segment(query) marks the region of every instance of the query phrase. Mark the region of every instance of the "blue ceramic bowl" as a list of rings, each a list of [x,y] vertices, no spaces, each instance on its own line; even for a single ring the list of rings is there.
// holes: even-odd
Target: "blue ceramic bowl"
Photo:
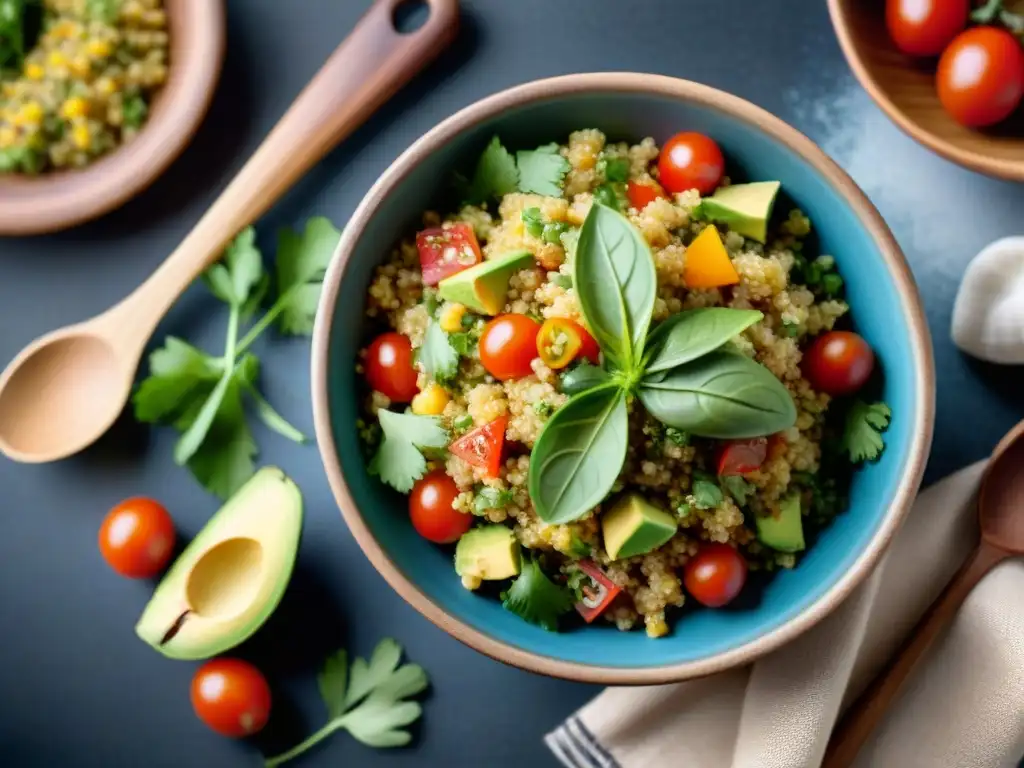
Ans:
[[[640,74],[587,74],[535,82],[497,94],[458,113],[422,137],[394,163],[369,192],[349,222],[327,275],[313,343],[312,378],[317,438],[330,481],[344,517],[367,556],[395,589],[430,620],[467,644],[499,660],[539,673],[604,684],[664,683],[704,675],[749,662],[801,633],[836,607],[871,570],[898,527],[918,488],[932,434],[934,378],[930,341],[919,297],[904,257],[882,219],[854,182],[809,140],[773,116],[736,97],[687,81]],[[884,397],[894,411],[882,459],[857,471],[848,510],[834,519],[793,570],[775,575],[752,608],[688,611],[663,639],[596,626],[555,634],[528,624],[490,599],[465,590],[454,572],[450,550],[427,543],[409,526],[405,500],[368,475],[354,425],[360,409],[358,384],[353,369],[362,334],[365,293],[373,271],[404,233],[414,231],[424,210],[437,208],[442,190],[453,169],[469,167],[495,133],[510,147],[531,147],[559,139],[584,126],[600,128],[612,139],[666,138],[683,129],[703,132],[720,143],[733,176],[751,180],[781,179],[786,194],[813,220],[823,251],[835,255],[845,280],[855,323],[874,349],[884,372]]]

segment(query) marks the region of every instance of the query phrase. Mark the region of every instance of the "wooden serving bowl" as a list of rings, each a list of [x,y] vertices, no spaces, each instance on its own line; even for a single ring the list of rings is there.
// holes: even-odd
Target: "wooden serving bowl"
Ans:
[[[206,113],[219,77],[225,48],[225,14],[222,0],[165,0],[168,22],[169,46],[168,83],[155,95],[147,122],[131,141],[80,170],[65,170],[33,176],[0,174],[0,235],[30,235],[58,231],[97,217],[119,206],[150,185],[186,147]]]
[[[936,61],[915,59],[902,54],[891,41],[886,28],[884,0],[828,0],[830,15],[843,52],[856,77],[874,100],[901,129],[917,141],[951,161],[981,173],[1015,181],[1024,181],[1024,115],[1020,109],[1006,122],[985,130],[969,129],[955,122],[944,110],[938,98],[935,85]]]

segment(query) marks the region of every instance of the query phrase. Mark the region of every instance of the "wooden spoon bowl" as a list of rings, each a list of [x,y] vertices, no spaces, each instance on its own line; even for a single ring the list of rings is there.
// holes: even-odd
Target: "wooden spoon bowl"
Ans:
[[[885,25],[885,0],[828,0],[830,15],[843,52],[857,79],[883,111],[905,132],[918,142],[951,161],[981,173],[1014,181],[1024,181],[1024,110],[1020,110],[1007,121],[990,129],[978,130],[967,128],[954,121],[944,110],[938,98],[935,85],[936,60],[917,60],[900,52],[891,41]]]
[[[58,231],[97,217],[116,208],[150,185],[187,146],[206,113],[219,78],[225,47],[225,16],[223,0],[164,0],[168,20],[169,52],[168,81],[155,96],[147,122],[133,140],[82,169],[48,172],[35,176],[0,174],[0,235],[30,235]]]

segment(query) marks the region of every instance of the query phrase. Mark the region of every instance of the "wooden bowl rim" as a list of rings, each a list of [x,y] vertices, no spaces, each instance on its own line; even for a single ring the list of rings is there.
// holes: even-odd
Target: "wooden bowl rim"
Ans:
[[[391,586],[422,615],[460,641],[494,659],[538,674],[603,685],[642,685],[671,683],[704,676],[750,663],[798,636],[829,614],[865,579],[886,549],[913,502],[923,474],[933,432],[935,376],[930,334],[914,278],[898,244],[876,209],[851,178],[808,138],[764,109],[733,95],[698,83],[660,75],[632,73],[590,73],[556,77],[513,87],[470,105],[433,128],[406,150],[382,175],[361,202],[345,228],[326,275],[313,335],[311,357],[311,383],[315,432],[322,461],[342,515],[363,552]],[[329,355],[334,311],[349,259],[374,211],[422,160],[470,128],[507,110],[536,101],[594,92],[663,96],[699,104],[757,127],[810,163],[846,201],[878,246],[892,276],[911,334],[910,342],[915,362],[916,413],[905,415],[913,421],[905,471],[876,534],[850,568],[819,599],[800,614],[748,643],[708,658],[646,668],[618,668],[565,661],[524,650],[474,628],[447,613],[418,588],[386,554],[367,526],[344,478],[332,432],[328,388]]]
[[[852,33],[848,19],[849,11],[843,0],[827,0],[830,17],[842,51],[857,80],[888,117],[905,133],[913,139],[943,157],[957,164],[986,175],[1013,181],[1024,181],[1024,137],[1021,137],[1022,159],[1018,161],[992,157],[976,150],[966,149],[956,143],[940,137],[909,117],[890,97],[869,72]]]
[[[221,72],[226,44],[224,0],[164,0],[168,17],[169,51],[168,81],[157,94],[146,124],[132,140],[80,170],[66,170],[34,176],[0,175],[0,235],[33,235],[59,231],[98,217],[120,206],[154,182],[188,145],[207,112]]]

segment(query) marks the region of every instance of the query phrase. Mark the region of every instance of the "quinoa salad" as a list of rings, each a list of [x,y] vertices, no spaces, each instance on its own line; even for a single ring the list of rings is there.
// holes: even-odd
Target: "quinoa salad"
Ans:
[[[0,173],[37,174],[52,170],[80,168],[131,140],[145,123],[154,94],[165,84],[168,74],[168,40],[166,12],[162,0],[14,0],[12,13],[0,19]]]
[[[784,202],[778,180],[740,182],[725,177],[725,157],[712,137],[685,131],[664,142],[612,143],[599,130],[574,131],[565,142],[512,152],[495,136],[468,173],[454,175],[457,193],[450,213],[425,212],[420,231],[402,242],[375,273],[366,296],[366,343],[355,366],[367,394],[358,427],[371,473],[407,497],[410,524],[428,541],[453,550],[453,578],[532,623],[553,631],[596,622],[663,637],[682,606],[741,609],[749,572],[792,568],[823,526],[842,510],[854,465],[879,457],[891,414],[885,403],[869,397],[882,379],[870,346],[850,328],[844,283],[833,257],[817,254],[812,221]]]

